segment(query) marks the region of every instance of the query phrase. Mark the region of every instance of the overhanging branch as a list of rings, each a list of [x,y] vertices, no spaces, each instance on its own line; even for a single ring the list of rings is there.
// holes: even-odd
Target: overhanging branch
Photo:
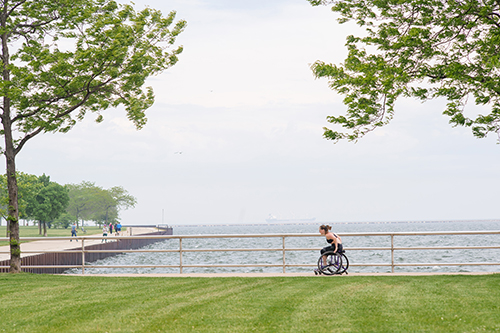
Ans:
[[[111,78],[110,80],[95,87],[89,88],[91,87],[87,86],[87,92],[84,97],[81,101],[64,112],[59,113],[52,118],[53,121],[58,120],[68,115],[80,107],[85,104],[91,95],[98,91],[103,87],[107,85],[107,83],[111,81]],[[15,150],[14,154],[17,155],[21,150],[28,140],[29,140],[38,134],[42,132],[45,128],[41,126],[34,131],[26,135],[19,143]]]
[[[83,92],[90,94],[94,93],[114,80],[111,78],[104,82],[94,87],[90,88],[90,84],[94,81],[95,77],[102,73],[104,71],[100,71],[102,72],[94,74],[86,85],[80,89],[63,96],[59,96],[55,98],[43,101],[43,100],[39,102],[47,102],[44,106],[38,108],[30,112],[16,115],[11,122],[14,123],[20,120],[34,116],[43,110],[43,108],[50,105],[77,95]],[[84,98],[86,99],[89,97],[87,96]]]

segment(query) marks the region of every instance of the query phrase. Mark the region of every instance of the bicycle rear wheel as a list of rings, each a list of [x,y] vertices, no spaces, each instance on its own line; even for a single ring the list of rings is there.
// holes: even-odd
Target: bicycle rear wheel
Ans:
[[[331,275],[338,274],[338,273],[342,266],[342,259],[341,255],[338,254],[333,252],[327,252],[320,256],[318,260],[318,270],[323,274],[327,275]],[[326,258],[326,260],[323,259]]]

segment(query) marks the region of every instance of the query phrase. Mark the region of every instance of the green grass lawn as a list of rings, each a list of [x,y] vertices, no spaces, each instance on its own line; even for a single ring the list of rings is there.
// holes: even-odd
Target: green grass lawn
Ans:
[[[20,226],[20,237],[39,237],[44,238],[39,233],[38,226]],[[47,237],[71,237],[71,228],[65,229],[47,229]],[[78,236],[98,234],[102,233],[102,228],[95,226],[85,226],[86,233],[82,233],[81,228],[78,232]],[[4,225],[0,227],[0,238],[6,237],[6,226]],[[0,241],[0,246],[9,245],[8,241]],[[1,327],[0,330],[1,333]]]
[[[86,277],[19,274],[0,274],[0,331],[11,332],[500,332],[500,274],[489,275],[393,276],[292,277],[170,278],[148,277]]]

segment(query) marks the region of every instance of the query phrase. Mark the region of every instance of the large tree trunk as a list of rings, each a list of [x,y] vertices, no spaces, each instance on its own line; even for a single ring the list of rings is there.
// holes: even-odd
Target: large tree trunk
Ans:
[[[21,254],[19,238],[18,198],[18,193],[15,162],[15,153],[12,139],[12,135],[10,119],[10,112],[7,111],[10,107],[8,99],[4,97],[4,114],[2,120],[4,128],[5,144],[5,152],[7,168],[7,183],[9,198],[8,210],[9,230],[11,260],[10,265],[10,272],[15,273],[21,272]],[[6,118],[6,112],[8,115]]]
[[[47,228],[45,220],[43,223],[43,232],[44,230],[43,236],[46,237],[47,235]]]
[[[15,273],[21,272],[21,254],[19,236],[19,223],[18,200],[18,191],[16,173],[15,158],[16,154],[13,142],[12,131],[12,126],[10,112],[10,99],[7,97],[3,97],[3,107],[2,122],[4,130],[5,144],[6,169],[8,194],[9,195],[8,206],[8,215],[7,219],[9,222],[8,236],[10,241],[10,251],[11,255],[10,272]],[[6,76],[9,79],[9,75],[4,68],[4,80]]]
[[[38,222],[39,235],[41,236],[42,234],[42,222],[40,219]]]
[[[4,154],[6,158],[7,183],[9,199],[8,202],[8,215],[7,219],[9,223],[8,236],[10,240],[10,251],[11,255],[10,272],[15,273],[21,272],[21,254],[19,238],[19,223],[18,200],[18,193],[15,160],[16,153],[13,140],[12,131],[12,124],[9,95],[4,92],[3,101],[3,112],[1,115],[1,119],[3,126],[5,142],[5,149]],[[9,67],[10,59],[8,44],[8,38],[6,26],[7,14],[4,7],[0,17],[0,22],[3,32],[1,36],[2,49],[1,62],[2,78],[4,82],[10,82],[10,71]]]

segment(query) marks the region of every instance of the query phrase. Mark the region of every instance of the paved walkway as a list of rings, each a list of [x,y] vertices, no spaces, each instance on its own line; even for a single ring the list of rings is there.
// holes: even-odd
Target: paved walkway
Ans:
[[[419,276],[442,275],[477,275],[500,274],[500,272],[476,272],[436,273],[351,273],[342,275],[324,276],[326,275],[316,276],[312,271],[309,273],[198,273],[176,274],[83,274],[66,274],[64,275],[77,276],[82,276],[89,277],[94,276],[107,277],[184,277],[188,278],[197,277],[202,277],[206,278],[215,277],[254,277],[258,278],[267,277],[309,277],[314,276],[318,277],[343,278],[357,276]]]
[[[66,237],[60,240],[46,240],[32,241],[21,244],[21,257],[23,258],[29,256],[40,254],[36,251],[59,251],[77,249],[81,249],[81,241],[81,237],[77,237],[80,241],[76,241],[75,237],[70,238]],[[132,229],[132,235],[137,235],[155,232],[157,229],[149,228],[129,227],[126,231],[122,232],[120,236],[129,236]],[[10,259],[10,246],[0,246],[0,261],[6,260]],[[87,246],[101,243],[101,239],[86,239],[84,243]],[[98,234],[90,235],[85,235],[83,237],[90,236],[102,236],[102,232]],[[113,241],[114,235],[112,236],[108,236],[108,242]]]

